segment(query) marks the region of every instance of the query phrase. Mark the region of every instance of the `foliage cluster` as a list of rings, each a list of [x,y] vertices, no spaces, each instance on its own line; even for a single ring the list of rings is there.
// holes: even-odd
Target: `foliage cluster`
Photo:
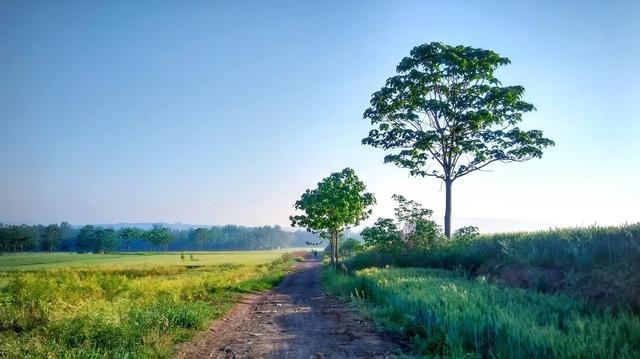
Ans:
[[[196,330],[203,329],[207,322],[223,314],[245,292],[267,289],[281,279],[290,259],[286,257],[268,264],[203,266],[195,269],[189,269],[183,266],[168,266],[148,268],[96,269],[62,269],[21,272],[1,272],[0,291],[0,355],[7,358],[74,357],[121,357],[133,358],[170,357],[173,353],[176,343],[187,340]]]
[[[540,130],[524,130],[519,127],[524,114],[535,110],[534,106],[524,100],[524,86],[503,86],[494,74],[500,67],[510,64],[510,60],[490,50],[432,42],[414,47],[409,54],[396,67],[397,75],[388,79],[383,87],[372,95],[371,105],[364,113],[364,118],[369,120],[373,128],[361,143],[393,152],[384,158],[385,163],[392,163],[409,170],[412,176],[432,176],[444,181],[446,194],[444,231],[447,238],[451,237],[452,183],[457,179],[479,170],[495,162],[521,162],[541,157],[545,148],[554,145],[553,141],[545,138]]]
[[[333,271],[325,271],[325,282],[330,289],[339,294],[348,295],[362,303],[362,308],[386,329],[401,335],[411,342],[414,351],[418,354],[433,357],[467,358],[485,357],[508,358],[540,358],[544,357],[563,358],[634,358],[640,356],[640,319],[628,312],[622,311],[614,315],[607,311],[594,310],[586,301],[559,295],[542,294],[520,289],[500,287],[479,279],[473,280],[458,277],[452,272],[435,269],[409,268],[369,268],[355,272],[355,276],[341,276]]]
[[[27,225],[7,225],[0,223],[0,252],[21,252],[39,249],[51,252],[59,247],[62,239],[69,235],[71,231],[71,226],[65,221],[60,224],[40,225],[31,226]]]
[[[439,226],[431,218],[433,211],[422,207],[419,203],[396,194],[392,197],[397,203],[395,210],[396,219],[384,218],[378,218],[372,227],[365,228],[361,233],[365,246],[373,250],[386,252],[393,251],[408,251],[418,249],[428,249],[434,246],[438,242],[444,240]]]
[[[357,225],[371,214],[370,206],[374,205],[376,201],[373,194],[366,192],[366,187],[351,168],[346,168],[339,172],[335,172],[320,181],[315,189],[307,189],[295,203],[294,208],[304,213],[290,216],[292,226],[301,226],[314,233],[318,233],[323,238],[328,238],[330,242],[330,256],[332,265],[336,265],[339,254],[338,242],[340,235],[352,225]]]

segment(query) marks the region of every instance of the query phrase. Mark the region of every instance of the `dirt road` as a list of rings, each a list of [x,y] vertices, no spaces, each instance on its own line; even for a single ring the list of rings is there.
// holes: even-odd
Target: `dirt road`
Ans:
[[[177,358],[345,358],[349,357],[368,358],[386,358],[398,348],[389,338],[376,332],[371,323],[358,317],[340,301],[323,293],[320,281],[321,262],[309,259],[298,264],[295,272],[287,276],[279,286],[271,291],[247,296],[229,313],[222,319],[215,322],[211,327],[182,349]]]

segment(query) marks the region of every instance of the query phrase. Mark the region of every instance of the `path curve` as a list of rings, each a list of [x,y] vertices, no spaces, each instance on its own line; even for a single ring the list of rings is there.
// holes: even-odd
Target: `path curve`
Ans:
[[[324,293],[320,282],[321,262],[313,259],[307,259],[297,265],[294,272],[286,277],[280,285],[271,291],[248,295],[223,318],[214,322],[210,328],[181,349],[178,358],[346,358],[350,357],[367,358],[387,358],[398,348],[388,336],[376,332],[372,324],[356,315],[343,303],[335,298]]]

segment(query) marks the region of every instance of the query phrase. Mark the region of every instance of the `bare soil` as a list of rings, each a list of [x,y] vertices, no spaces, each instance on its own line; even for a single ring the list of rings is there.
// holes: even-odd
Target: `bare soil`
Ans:
[[[390,337],[377,332],[371,323],[352,312],[344,303],[333,297],[324,293],[320,280],[321,262],[311,259],[307,259],[297,265],[294,272],[286,277],[280,285],[273,290],[245,296],[241,302],[221,320],[215,321],[207,331],[202,333],[180,350],[177,358],[346,358],[350,357],[367,358],[384,358],[392,356],[400,346]]]

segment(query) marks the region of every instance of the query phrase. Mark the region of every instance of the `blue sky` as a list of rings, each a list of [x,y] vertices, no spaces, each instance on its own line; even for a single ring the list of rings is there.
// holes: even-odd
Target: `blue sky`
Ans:
[[[137,1],[1,1],[0,12],[0,221],[48,223],[66,220],[72,223],[143,222],[165,221],[204,224],[287,224],[294,200],[322,177],[350,165],[379,198],[374,217],[392,214],[391,193],[402,193],[443,214],[444,191],[436,179],[409,178],[405,170],[382,164],[383,152],[359,145],[370,125],[361,118],[370,98],[414,45],[434,41],[491,49],[511,59],[513,64],[497,73],[504,83],[525,85],[526,99],[539,109],[525,118],[522,128],[540,128],[558,144],[540,160],[492,167],[490,172],[471,175],[454,184],[454,224],[513,218],[516,229],[547,225],[616,224],[640,221],[640,133],[637,108],[640,92],[640,2],[538,1],[534,2],[370,1],[195,1],[191,2]]]

